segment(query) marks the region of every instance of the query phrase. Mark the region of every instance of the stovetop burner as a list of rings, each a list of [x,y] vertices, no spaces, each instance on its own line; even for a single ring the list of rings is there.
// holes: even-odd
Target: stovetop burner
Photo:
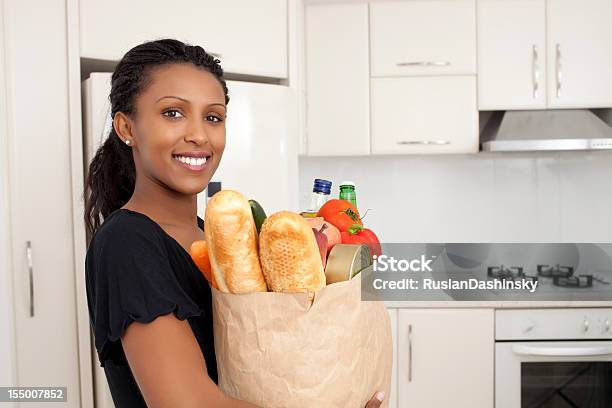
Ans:
[[[547,277],[569,277],[573,275],[574,271],[574,267],[570,266],[562,266],[558,264],[554,266],[541,264],[538,264],[537,267],[538,276]]]
[[[507,267],[502,264],[498,266],[491,266],[487,267],[487,275],[489,278],[505,280],[529,280],[537,283],[539,277],[552,279],[552,284],[559,287],[574,288],[592,288],[595,282],[607,285],[610,284],[609,280],[602,278],[595,274],[586,274],[574,275],[575,270],[574,266],[537,264],[537,276],[531,276],[524,273],[524,267],[520,266],[513,266]]]
[[[524,267],[514,266],[507,267],[503,265],[499,266],[491,266],[487,267],[487,276],[495,279],[508,280],[529,280],[534,282],[538,280],[538,276],[529,276],[524,273]]]
[[[593,286],[593,276],[585,274],[586,275],[566,276],[568,277],[560,276],[553,276],[553,284],[557,286],[579,288],[589,288]]]
[[[512,266],[510,267],[506,267],[503,265],[498,266],[489,266],[487,269],[487,276],[495,278],[506,278],[521,277],[525,275],[523,271],[523,267]]]

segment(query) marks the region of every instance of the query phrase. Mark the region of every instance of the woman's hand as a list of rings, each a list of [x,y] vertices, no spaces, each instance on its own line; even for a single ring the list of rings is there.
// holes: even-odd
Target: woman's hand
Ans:
[[[365,408],[376,408],[380,407],[384,399],[384,392],[380,391],[382,392],[377,392],[366,405]]]

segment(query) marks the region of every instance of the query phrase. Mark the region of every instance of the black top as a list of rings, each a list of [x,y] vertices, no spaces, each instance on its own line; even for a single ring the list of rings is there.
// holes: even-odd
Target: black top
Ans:
[[[85,265],[87,298],[91,325],[100,364],[104,369],[115,407],[147,407],[145,402],[129,367],[123,349],[120,338],[131,322],[149,323],[159,316],[173,312],[180,320],[187,319],[198,342],[206,362],[209,376],[217,383],[217,369],[214,349],[212,319],[212,300],[210,286],[185,249],[153,220],[144,214],[126,209],[119,209],[109,215],[93,236],[87,252]],[[203,230],[203,221],[198,216],[198,225]]]

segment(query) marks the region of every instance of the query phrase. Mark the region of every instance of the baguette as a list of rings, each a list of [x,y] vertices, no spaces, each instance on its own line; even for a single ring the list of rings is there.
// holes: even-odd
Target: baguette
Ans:
[[[304,218],[294,212],[282,211],[272,215],[265,220],[262,226],[259,238],[261,264],[264,276],[268,286],[273,292],[314,292],[326,286],[326,280],[319,251],[313,231]]]
[[[207,242],[211,266],[214,277],[220,291],[227,293],[240,293],[261,292],[268,291],[259,260],[257,234],[256,228],[249,203],[245,197],[238,192],[230,190],[222,190],[214,195],[207,204],[205,212],[205,237]]]

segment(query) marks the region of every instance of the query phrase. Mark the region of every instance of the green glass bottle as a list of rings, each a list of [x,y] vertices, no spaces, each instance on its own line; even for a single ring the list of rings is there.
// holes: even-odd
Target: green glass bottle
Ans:
[[[353,204],[357,208],[355,188],[355,183],[351,181],[343,181],[340,185],[340,189],[339,198],[347,201]]]

